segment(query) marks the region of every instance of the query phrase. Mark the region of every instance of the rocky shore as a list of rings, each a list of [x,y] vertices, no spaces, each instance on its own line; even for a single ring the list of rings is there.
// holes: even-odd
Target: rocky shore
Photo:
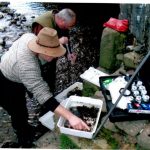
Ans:
[[[80,75],[91,66],[98,67],[99,57],[100,40],[102,29],[102,21],[100,25],[90,24],[82,24],[81,22],[77,22],[76,26],[70,31],[70,39],[72,48],[77,54],[77,59],[75,64],[73,65],[68,61],[66,57],[61,57],[57,62],[55,93],[56,95],[69,86],[75,82],[81,81]],[[103,127],[113,132],[114,138],[118,139],[121,149],[135,149],[135,147],[141,149],[149,149],[150,145],[150,125],[148,120],[129,121],[119,122],[113,123],[108,120]],[[23,34],[31,31],[31,23],[35,17],[32,13],[30,17],[28,17],[25,15],[17,13],[13,9],[9,8],[9,3],[0,3],[0,57],[7,51],[14,41],[18,38]],[[7,113],[4,109],[0,107],[0,148],[4,141],[10,140],[15,141],[16,137],[11,126],[10,118]],[[39,122],[38,122],[40,107],[35,99],[30,99],[26,94],[27,101],[27,105],[29,113],[29,123],[35,126],[38,126]],[[45,148],[49,143],[47,139],[44,137],[42,138],[45,140],[38,144],[37,148]],[[54,139],[53,137],[51,144],[55,149],[58,148],[57,142],[59,142],[58,138]],[[103,96],[102,96],[101,92],[97,92],[97,97],[104,100]],[[79,142],[81,146],[82,141],[81,139],[76,138],[78,144]],[[101,141],[99,139],[95,142],[102,145]],[[53,7],[47,7],[49,8],[58,8],[54,4]],[[135,145],[140,145],[140,148]],[[49,135],[47,133],[48,137],[49,139]],[[85,140],[82,142],[85,143]]]

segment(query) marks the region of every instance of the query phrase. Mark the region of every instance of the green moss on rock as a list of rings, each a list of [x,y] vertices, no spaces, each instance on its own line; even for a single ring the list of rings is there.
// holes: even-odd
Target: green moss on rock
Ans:
[[[123,43],[125,43],[126,35],[123,33],[121,33],[109,28],[105,28],[103,31],[100,47],[100,55],[99,66],[100,66],[111,71],[114,71],[120,67],[120,65],[121,61],[116,59],[116,55],[123,52],[124,48],[125,48],[125,44]]]
[[[83,84],[83,88],[82,95],[88,97],[93,97],[96,91],[99,91],[99,88],[95,85],[91,83],[85,81]]]
[[[67,136],[68,135],[62,134],[60,136],[60,148],[63,149],[81,149]]]

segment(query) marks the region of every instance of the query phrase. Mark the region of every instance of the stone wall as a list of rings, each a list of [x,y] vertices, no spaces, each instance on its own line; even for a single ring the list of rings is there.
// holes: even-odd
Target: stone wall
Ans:
[[[136,37],[138,43],[144,45],[147,50],[150,48],[150,16],[150,4],[121,4],[120,6],[120,10],[119,19],[128,19],[129,21],[129,29],[132,34]]]

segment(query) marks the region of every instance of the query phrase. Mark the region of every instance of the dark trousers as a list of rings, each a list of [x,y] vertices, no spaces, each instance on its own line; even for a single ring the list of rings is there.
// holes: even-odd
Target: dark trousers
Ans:
[[[5,78],[1,71],[0,72],[0,104],[8,113],[11,117],[12,125],[15,130],[18,137],[18,141],[23,145],[26,145],[29,141],[29,143],[32,142],[32,130],[28,123],[28,111],[26,106],[26,102],[25,93],[26,92],[25,88],[22,84],[14,82],[11,81]]]
[[[27,91],[29,95],[29,97],[33,97],[32,93],[28,92],[24,86],[23,84],[18,84],[20,83],[13,82],[5,78],[1,71],[0,72],[0,106],[1,106],[8,112],[11,117],[12,125],[15,130],[18,137],[19,143],[25,147],[26,147],[28,143],[32,143],[34,134],[35,134],[32,127],[28,124],[28,112],[26,104],[26,100],[25,95]],[[41,66],[41,70],[43,79],[47,82],[51,90],[51,92],[54,92],[55,84],[55,78],[56,64],[56,60],[58,59],[54,59],[52,62],[48,63],[43,66]],[[44,111],[40,113],[43,114],[44,112]]]

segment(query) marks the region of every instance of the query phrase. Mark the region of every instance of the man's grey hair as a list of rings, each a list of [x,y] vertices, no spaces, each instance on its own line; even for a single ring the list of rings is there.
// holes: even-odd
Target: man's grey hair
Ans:
[[[59,18],[63,19],[66,23],[70,23],[72,20],[76,19],[76,15],[74,11],[70,9],[66,8],[67,9],[63,9],[56,14]]]

